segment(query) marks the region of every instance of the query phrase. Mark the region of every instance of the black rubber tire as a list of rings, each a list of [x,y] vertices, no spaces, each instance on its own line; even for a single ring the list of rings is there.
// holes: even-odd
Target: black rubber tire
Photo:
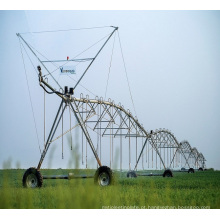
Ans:
[[[105,186],[111,185],[114,184],[114,178],[112,170],[108,167],[106,166],[102,166],[100,167],[96,170],[96,172],[94,178],[94,182],[96,185]]]
[[[188,171],[188,173],[194,173],[195,172],[193,168],[190,168]]]
[[[27,169],[24,174],[23,176],[22,183],[23,183],[23,187],[28,188],[32,188],[41,187],[43,183],[43,178],[40,172],[40,171],[33,167],[32,167],[28,169]]]
[[[183,166],[181,169],[181,171],[185,171],[186,170]]]
[[[168,169],[164,171],[163,176],[164,177],[173,177],[173,174],[171,170],[169,169]]]
[[[137,178],[137,175],[135,171],[128,171],[127,173],[127,177],[130,178]]]
[[[202,171],[203,171],[203,168],[201,167],[197,170]]]

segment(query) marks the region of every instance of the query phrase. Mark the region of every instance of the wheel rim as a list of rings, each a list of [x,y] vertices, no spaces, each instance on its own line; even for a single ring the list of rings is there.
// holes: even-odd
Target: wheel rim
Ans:
[[[172,174],[168,173],[167,172],[166,177],[171,177],[171,175]]]
[[[29,176],[28,174],[26,181],[27,187],[34,188],[38,186],[38,181],[36,175],[32,174],[30,174]]]
[[[110,184],[110,178],[108,173],[104,172],[100,174],[98,179],[99,185],[104,186],[106,186]]]
[[[128,178],[132,178],[136,177],[135,173],[133,172],[128,172],[127,176]]]

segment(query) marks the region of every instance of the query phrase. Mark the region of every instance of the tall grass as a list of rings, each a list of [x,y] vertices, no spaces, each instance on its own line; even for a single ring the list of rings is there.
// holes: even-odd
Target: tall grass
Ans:
[[[16,169],[18,170],[7,169],[5,170],[0,170],[0,209],[10,208],[53,209],[58,209],[62,208],[66,209],[83,208],[91,209],[110,208],[210,208],[220,208],[220,171],[197,172],[193,174],[183,173],[175,173],[175,178],[151,177],[140,177],[133,179],[129,179],[125,177],[117,177],[115,185],[106,187],[101,187],[94,185],[93,179],[54,180],[45,180],[41,189],[24,189],[21,182],[23,174],[26,170]],[[43,174],[53,173],[54,174],[66,174],[69,172],[79,173],[83,170],[41,170]],[[94,174],[95,170],[89,170],[89,172]]]

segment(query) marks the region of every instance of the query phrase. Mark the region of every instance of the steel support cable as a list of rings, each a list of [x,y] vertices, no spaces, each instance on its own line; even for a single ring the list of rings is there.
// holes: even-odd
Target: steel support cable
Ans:
[[[156,154],[156,171],[157,169],[157,152]]]
[[[98,156],[99,154],[99,134],[97,130],[97,147],[96,150]],[[98,121],[99,115],[99,107],[98,110],[97,119]],[[98,164],[97,162],[97,166],[98,168]]]
[[[97,44],[104,39],[111,35],[111,33],[102,38],[98,41],[92,45],[91,46],[80,53],[73,58],[71,59],[74,59],[88,50]],[[69,62],[65,62],[63,65],[59,66],[59,67],[54,64],[55,63],[51,61],[52,64],[57,67],[56,69],[51,72],[47,71],[50,73],[44,75],[43,77],[50,75],[52,76],[52,77],[59,86],[61,89],[62,89],[58,83],[54,78],[52,75],[52,73],[53,73],[61,67],[67,64]],[[42,56],[49,61],[50,61],[50,60],[37,50],[31,45],[30,44],[28,45]],[[84,87],[88,92],[89,90]],[[92,91],[91,93],[93,94]]]
[[[111,33],[107,35],[102,38],[92,45],[86,49],[82,51],[82,52],[78,54],[74,57],[69,60],[74,59],[82,54],[97,44],[106,38],[111,35]],[[52,74],[53,73],[61,67],[66,65],[69,61],[66,62],[62,65],[57,68],[50,73]],[[50,74],[46,74],[45,76],[49,75]]]
[[[149,167],[149,159],[150,161],[149,156],[150,152],[149,151],[149,141],[148,144],[148,169]]]
[[[102,145],[101,138],[102,138],[101,133],[101,129],[100,131],[100,135],[99,133],[100,137],[100,162],[101,160],[101,145],[102,147],[101,143]],[[101,115],[101,105],[99,105],[99,111]],[[101,123],[99,123],[99,128],[101,128]]]
[[[122,130],[120,128],[120,169],[122,172],[122,136],[121,133],[122,135]],[[120,116],[120,125],[122,123],[122,119]],[[121,113],[121,110],[120,111]]]
[[[106,35],[106,36],[102,38],[98,41],[83,51],[71,59],[74,59],[82,54],[97,44],[101,41],[109,36],[111,34]],[[57,68],[50,73],[44,75],[44,77],[49,75],[56,71],[57,70],[61,67],[67,64],[69,62],[66,62],[62,65],[58,67],[57,65],[53,64],[55,63],[51,61],[51,63],[56,67],[57,67]],[[31,49],[33,49],[46,59],[49,61],[50,61],[50,60],[41,53],[31,45],[29,46],[33,48]],[[96,96],[96,95],[84,86],[80,84],[78,84],[90,93],[95,96]],[[69,78],[76,82],[76,80],[72,78],[72,77],[68,75]],[[35,68],[36,72],[38,71]],[[32,65],[34,66],[33,63]]]
[[[148,160],[147,158],[148,154],[147,152],[149,151],[147,151],[149,142],[148,141],[146,148],[146,161],[145,161],[147,164]]]
[[[79,84],[79,85],[90,93],[95,96],[98,96],[95,94],[85,87],[83,85]],[[76,82],[78,82],[76,80],[71,77],[72,76],[67,75],[70,79]]]
[[[29,45],[30,47],[43,57],[52,64],[58,69],[59,67],[52,61],[51,61],[44,55],[35,48],[30,44]],[[50,75],[50,73],[49,73],[44,76]]]
[[[137,126],[136,128],[136,164],[137,162]]]
[[[112,162],[112,158],[111,157],[112,153],[112,149],[111,138],[111,126],[110,129],[110,137],[109,135],[110,139],[110,167],[111,169]],[[111,116],[110,115],[110,117],[111,117]],[[111,119],[110,118],[110,120],[111,120]]]
[[[170,169],[172,165],[171,163],[172,161],[171,157],[172,159],[171,152],[172,154],[172,149],[170,147],[170,156],[169,154],[170,158]],[[173,149],[174,149],[174,148],[173,147]]]
[[[83,130],[82,132],[82,165],[84,165],[84,154],[83,150],[84,146],[83,141],[84,137],[83,139]],[[82,103],[82,108],[81,106],[82,110],[82,120],[84,121],[83,114],[84,116],[83,108],[83,104],[85,103]],[[84,123],[85,123],[86,122],[84,122]]]
[[[74,129],[79,126],[79,123],[78,123],[66,131],[64,132],[60,135],[55,138],[48,143],[51,143],[57,140],[68,133],[69,132],[70,132]],[[94,116],[93,114],[91,117],[88,118],[90,118]],[[84,124],[86,121],[85,119]]]
[[[50,143],[51,143],[57,140],[68,133],[69,132],[73,130],[74,129],[80,125],[78,124],[77,124],[72,127],[70,128],[72,129],[69,129],[61,134],[61,135],[58,136],[49,142]]]
[[[111,37],[118,28],[117,29],[115,26],[114,31],[112,31],[110,35],[109,35],[107,39],[98,51],[92,60],[84,71],[80,78],[73,88],[74,89],[76,88],[79,83],[85,75],[88,70],[95,60],[100,53],[103,49]]]
[[[160,161],[160,170],[161,168],[161,159]],[[160,155],[162,155],[161,152],[161,147],[160,150]]]
[[[49,93],[51,92],[48,92],[45,88],[45,86],[43,86],[44,91],[45,89],[44,93],[44,149],[46,145],[45,144],[46,144],[45,139],[46,141],[46,121],[45,123],[46,117],[46,112],[45,114],[46,109],[45,111],[46,105],[46,94],[45,92]],[[27,56],[35,71],[38,73],[38,72],[35,67],[32,61],[25,48],[23,44],[20,39],[19,37],[19,41],[23,48]],[[41,153],[41,150],[40,151]]]
[[[22,46],[27,56],[33,67],[37,74],[38,74],[38,72],[35,67],[32,61],[25,48],[23,44],[20,40],[20,37],[19,39],[20,43]],[[40,83],[40,85],[44,90],[46,92],[49,94],[52,94],[56,93],[57,94],[61,94],[62,96],[62,93],[56,92],[50,92],[46,90],[45,86],[42,86]]]
[[[142,168],[144,171],[144,162],[143,164],[144,158],[144,153],[142,153]],[[143,145],[143,136],[142,138],[142,147]]]
[[[131,170],[131,149],[130,136],[130,116],[129,118],[129,170]]]
[[[115,40],[116,34],[114,34],[114,39],[113,44],[111,57],[110,61],[110,65],[109,68],[107,81],[105,93],[105,98],[103,99],[106,99],[107,90],[108,86],[109,78],[111,69],[112,61],[113,54],[114,50]]]
[[[27,75],[26,68],[24,60],[24,58],[21,46],[20,38],[19,37],[20,47],[20,48],[22,56],[23,63],[25,72],[27,86],[28,88],[29,98],[31,106],[32,112],[34,123],[36,133],[39,149],[41,155],[41,149],[39,139],[37,128],[36,123],[34,112],[33,107],[31,96],[29,84]]]
[[[60,68],[52,61],[51,61],[44,55],[31,45],[29,44],[30,47],[43,57],[47,60],[49,61],[47,62],[49,62],[56,67],[56,70]],[[52,76],[53,79],[52,73],[54,72],[49,72],[49,70],[46,70],[50,73],[44,75],[43,77],[50,75]],[[57,83],[56,79],[55,82]]]
[[[37,74],[38,74],[38,72],[32,61],[25,48],[22,42],[21,41],[19,37],[19,41],[23,48],[26,54],[34,69]]]
[[[163,148],[164,152],[164,164],[166,164],[166,159],[165,154],[166,156],[165,152],[165,148]]]
[[[42,62],[36,54],[31,47],[23,38],[20,34],[17,34],[17,36],[21,38],[24,42],[26,45],[31,51],[38,60],[43,66],[45,69],[56,83],[60,88],[62,90],[61,86],[60,85],[50,72],[47,68]]]
[[[182,163],[182,156],[178,150],[176,157],[175,158],[175,165],[176,167],[180,165],[181,167]],[[178,158],[180,154],[181,159],[181,163],[179,165],[178,162]]]
[[[126,77],[128,85],[130,95],[132,103],[135,113],[136,117],[137,117],[136,109],[135,108],[133,99],[130,86],[128,76],[126,67],[124,58],[122,48],[121,42],[119,34],[119,31],[117,31],[119,40],[120,47],[123,61],[125,71],[126,75]]]
[[[173,158],[175,156],[174,153],[174,147],[173,150]],[[174,167],[174,161],[173,163],[173,169]]]
[[[24,32],[19,34],[31,34],[29,33],[34,34],[48,33],[57,32],[62,32],[73,31],[84,30],[95,29],[108,28],[113,26],[99,26],[101,27],[96,27],[82,28],[71,29],[59,30],[54,30],[48,31],[50,30],[45,31],[31,32]]]
[[[88,140],[86,138],[86,170],[87,168],[87,148]],[[86,104],[86,120],[87,118],[87,109],[88,101]],[[86,126],[87,126],[86,122],[85,125]]]
[[[44,90],[44,149],[46,146],[46,93]]]
[[[114,162],[114,140],[113,137],[114,139],[113,135],[112,136],[112,166]],[[113,125],[114,121],[112,121],[111,126],[112,130],[112,134],[114,133],[113,130]],[[113,113],[113,108],[111,108],[112,112],[111,113],[113,116],[111,117],[114,117]]]
[[[152,149],[152,169],[153,167],[153,147]]]

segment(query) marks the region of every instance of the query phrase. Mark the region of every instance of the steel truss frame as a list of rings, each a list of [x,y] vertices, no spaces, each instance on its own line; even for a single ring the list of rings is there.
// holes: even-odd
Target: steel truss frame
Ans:
[[[185,165],[188,165],[188,168],[192,167],[197,168],[204,168],[206,167],[205,162],[206,160],[201,152],[200,154],[196,148],[192,148],[188,141],[185,140],[180,143],[182,146],[183,151],[186,157]]]
[[[197,151],[197,149],[191,147],[188,141],[178,142],[175,136],[170,131],[163,129],[147,132],[139,122],[136,117],[133,116],[129,110],[125,110],[123,106],[119,104],[117,105],[111,100],[105,101],[101,98],[91,99],[87,96],[84,98],[82,94],[79,99],[67,93],[62,93],[58,92],[50,85],[48,83],[42,75],[41,68],[38,66],[39,74],[39,78],[40,86],[45,89],[46,86],[50,91],[49,93],[54,93],[60,97],[61,101],[42,153],[37,169],[40,169],[47,152],[52,142],[57,129],[63,116],[65,109],[69,108],[74,115],[90,147],[99,166],[102,166],[102,164],[89,133],[88,128],[99,133],[102,137],[107,136],[114,138],[128,138],[129,142],[129,170],[131,170],[130,155],[131,142],[130,141],[131,138],[136,138],[136,144],[138,138],[142,138],[142,144],[139,156],[137,158],[137,144],[136,147],[136,163],[133,170],[136,170],[141,157],[148,141],[159,158],[165,169],[173,167],[178,157],[183,156],[185,163],[190,169],[192,159],[194,166],[199,167],[197,166],[205,167],[205,159],[203,155]],[[88,58],[90,63],[76,84],[73,89],[75,89],[94,61],[113,34],[118,28],[113,26],[114,29],[98,52],[94,58]],[[23,38],[20,34],[16,35],[21,38],[26,45],[61,89],[63,92],[63,89],[48,70],[44,64],[47,61],[41,61],[33,50]],[[165,157],[162,156],[161,149],[165,150],[169,150],[170,160],[166,167]],[[70,131],[74,128],[70,128]]]
[[[130,147],[130,138],[142,138],[144,139],[139,156],[134,167],[135,171],[148,141],[159,157],[163,165],[164,169],[174,167],[175,160],[178,156],[182,156],[185,161],[185,166],[191,167],[189,160],[191,158],[195,159],[194,163],[204,163],[202,155],[198,153],[197,149],[192,149],[187,140],[179,143],[173,133],[165,129],[163,129],[147,132],[144,128],[132,114],[129,110],[125,110],[123,106],[119,104],[117,105],[111,100],[105,101],[101,98],[91,99],[87,96],[83,98],[83,94],[78,98],[67,95],[62,95],[58,94],[62,99],[62,101],[59,108],[46,143],[45,149],[41,157],[38,167],[39,169],[53,138],[64,111],[66,108],[61,111],[61,106],[65,104],[65,107],[69,105],[77,120],[90,146],[99,166],[101,166],[101,161],[98,155],[91,138],[87,129],[88,128],[94,131],[98,131],[101,136],[110,136],[113,138],[129,138],[129,149]],[[171,155],[169,163],[166,167],[165,160],[160,150],[162,149],[170,150],[169,155]],[[51,91],[55,92],[55,90],[46,82],[40,76],[40,83],[46,85]],[[128,167],[131,171],[131,166]],[[173,152],[170,152],[172,148]]]
[[[155,148],[160,156],[161,161],[164,167],[164,169],[175,167],[175,159],[178,160],[178,159],[181,155],[187,162],[187,160],[181,145],[177,140],[173,133],[172,134],[169,130],[163,129],[158,129],[160,130],[151,131],[151,137],[149,140],[150,144]],[[164,157],[163,158],[162,153],[164,153]],[[166,161],[165,162],[165,157],[168,160]],[[181,161],[176,161],[179,163]],[[166,163],[167,165],[167,166],[165,165]]]
[[[129,110],[125,110],[123,106],[114,104],[111,100],[107,101],[103,101],[102,99],[95,99],[83,98],[82,94],[80,98],[76,98],[67,94],[60,94],[56,94],[62,99],[46,142],[44,150],[42,154],[37,168],[40,169],[42,163],[49,148],[51,143],[53,142],[53,138],[60,122],[64,112],[67,106],[70,106],[71,110],[74,114],[77,120],[78,124],[81,128],[83,132],[86,139],[90,146],[99,166],[102,166],[101,161],[94,146],[93,142],[91,138],[87,129],[88,127],[94,131],[98,130],[101,131],[101,137],[107,136],[128,138],[130,141],[130,138],[144,138],[145,140],[142,149],[135,167],[136,168],[148,139],[150,136],[145,130],[135,117],[133,116]],[[39,67],[39,78],[40,84],[43,88],[43,84],[53,92],[56,93],[56,92],[47,82],[43,80],[42,73]],[[93,127],[89,126],[93,123]],[[66,107],[62,108],[63,104]]]

